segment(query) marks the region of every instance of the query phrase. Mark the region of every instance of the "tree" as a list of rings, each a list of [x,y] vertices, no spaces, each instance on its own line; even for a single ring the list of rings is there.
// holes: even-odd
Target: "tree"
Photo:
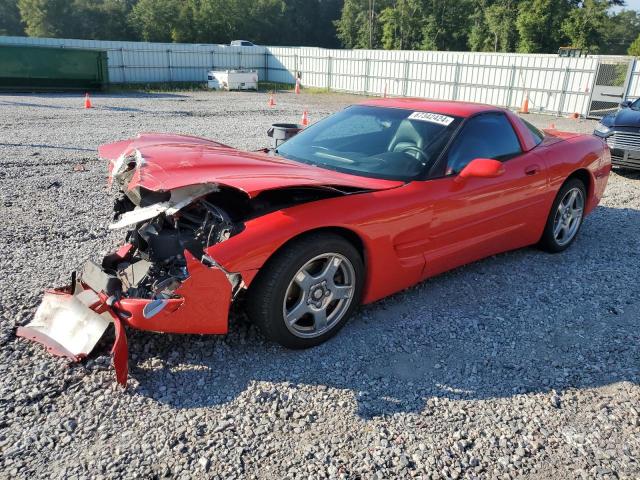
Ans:
[[[0,35],[24,35],[25,31],[21,21],[20,12],[18,8],[16,0],[0,0]]]
[[[337,31],[337,36],[345,48],[380,48],[382,43],[381,38],[381,28],[379,28],[379,16],[381,11],[391,6],[392,2],[389,0],[345,0],[340,18],[335,23]]]
[[[129,23],[142,40],[156,42],[170,42],[183,35],[182,28],[180,20],[184,18],[183,8],[188,8],[188,6],[181,5],[181,0],[139,0],[134,6],[129,16]]]
[[[627,54],[632,56],[639,57],[640,57],[640,34],[631,44],[628,50]]]
[[[562,25],[562,30],[566,35],[570,41],[572,47],[586,50],[592,53],[598,53],[602,44],[602,40],[606,34],[606,26],[608,22],[607,11],[609,7],[609,2],[605,0],[584,0],[581,6],[572,9]]]
[[[469,0],[460,0],[453,2],[449,0],[429,0],[424,10],[428,13],[422,29],[423,37],[421,48],[427,50],[439,50],[460,51],[467,50],[468,46],[470,23],[468,12],[472,9],[472,2]]]
[[[73,15],[71,4],[68,0],[19,0],[18,5],[22,20],[26,26],[25,30],[28,35],[34,37],[66,37],[68,32],[71,32],[73,23],[71,19]]]
[[[516,20],[518,15],[517,0],[477,0],[474,14],[471,16],[473,25],[469,37],[469,45],[473,51],[498,51],[503,52],[514,51],[517,40]]]
[[[387,7],[380,14],[379,21],[382,27],[382,44],[385,49],[418,49],[422,42],[422,35],[421,24],[424,17],[420,0],[398,0],[394,7]]]
[[[562,32],[562,24],[567,16],[570,6],[566,0],[533,0],[529,2],[524,2],[520,4],[516,25],[519,37],[518,46],[518,51],[524,53],[547,53],[557,51],[565,42],[565,38]]]
[[[115,39],[124,40],[132,38],[133,33],[126,20],[132,2],[125,0],[19,0],[17,4],[28,35],[38,37],[50,37],[100,39]]]
[[[603,53],[609,54],[624,55],[627,51],[632,43],[640,34],[640,14],[634,10],[624,10],[610,16],[606,26],[606,32],[603,45],[601,49]]]
[[[509,52],[513,51],[517,40],[515,24],[517,17],[517,8],[514,0],[500,0],[487,8],[485,12],[485,17],[488,29],[493,38],[493,51]]]

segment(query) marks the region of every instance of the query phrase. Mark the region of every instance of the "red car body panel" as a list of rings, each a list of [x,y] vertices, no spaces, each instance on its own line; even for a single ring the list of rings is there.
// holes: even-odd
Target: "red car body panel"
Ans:
[[[135,150],[140,151],[144,160],[142,165],[137,169],[128,186],[129,190],[141,186],[151,191],[168,190],[196,184],[211,183],[235,188],[244,192],[250,197],[254,197],[263,191],[276,188],[309,187],[317,186],[326,187],[346,187],[360,189],[382,189],[400,186],[404,182],[367,178],[338,172],[296,162],[262,152],[243,152],[208,140],[195,137],[185,137],[185,142],[177,135],[145,134],[136,139],[100,147],[100,157],[110,160],[110,170],[121,155],[131,155]]]
[[[168,304],[161,312],[149,319],[145,318],[143,311],[145,306],[151,302],[147,299],[131,298],[122,298],[113,304],[114,308],[127,314],[123,321],[128,325],[141,330],[175,333],[224,334],[228,331],[227,315],[232,293],[231,286],[225,275],[221,270],[214,268],[207,268],[186,250],[184,254],[187,259],[187,265],[190,275],[175,292],[180,298],[167,299]]]
[[[266,190],[300,187],[346,187],[363,191],[290,206],[245,221],[243,230],[224,241],[208,247],[205,251],[221,268],[207,266],[185,251],[190,276],[176,291],[177,298],[170,299],[165,309],[151,318],[145,318],[143,309],[152,300],[123,297],[110,306],[122,323],[138,329],[173,333],[222,334],[227,332],[232,289],[227,272],[239,275],[247,289],[268,260],[292,239],[318,229],[333,229],[355,239],[365,258],[366,280],[362,301],[369,303],[411,286],[424,279],[484,257],[534,244],[540,240],[553,202],[559,189],[569,176],[578,173],[589,181],[585,213],[592,211],[603,195],[611,165],[608,149],[599,138],[548,130],[542,144],[536,145],[533,134],[515,114],[500,109],[507,115],[521,144],[523,154],[504,162],[504,173],[494,178],[447,176],[421,181],[401,182],[360,177],[302,164],[261,153],[242,152],[205,139],[175,135],[145,134],[135,139],[100,147],[100,156],[111,161],[110,170],[121,157],[139,153],[144,160],[130,180],[129,188],[142,186],[150,190],[165,190],[202,183],[210,183],[232,187],[254,197]],[[378,99],[366,101],[364,105],[409,109],[467,117],[484,112],[500,110],[490,106],[455,102],[437,102],[409,99]],[[123,363],[123,338],[118,344],[120,369]]]

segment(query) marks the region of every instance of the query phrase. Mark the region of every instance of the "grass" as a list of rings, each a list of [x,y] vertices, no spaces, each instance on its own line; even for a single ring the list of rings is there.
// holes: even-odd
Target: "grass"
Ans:
[[[159,82],[157,83],[123,84],[114,84],[109,87],[107,91],[112,93],[125,92],[157,93],[195,91],[208,91],[207,82]],[[294,91],[295,84],[272,82],[258,82],[258,91],[262,92],[279,91]],[[327,88],[306,87],[301,90],[307,94],[318,94],[331,93]]]
[[[109,92],[132,92],[155,93],[160,93],[182,91],[208,91],[207,82],[158,82],[156,83],[124,84],[113,84],[108,89]]]

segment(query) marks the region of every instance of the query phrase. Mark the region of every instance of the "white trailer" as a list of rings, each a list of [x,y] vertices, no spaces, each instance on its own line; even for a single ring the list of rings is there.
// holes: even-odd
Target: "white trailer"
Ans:
[[[258,90],[258,74],[257,70],[223,70],[221,71],[208,71],[208,88],[219,90]]]

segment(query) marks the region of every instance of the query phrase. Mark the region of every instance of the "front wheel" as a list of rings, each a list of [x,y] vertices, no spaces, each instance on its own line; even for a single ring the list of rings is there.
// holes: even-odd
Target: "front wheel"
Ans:
[[[543,249],[549,252],[554,253],[562,251],[568,248],[574,241],[579,231],[583,221],[586,198],[586,189],[584,184],[581,180],[574,178],[565,183],[558,193],[551,209],[540,244]]]
[[[346,322],[361,299],[364,276],[364,265],[360,254],[349,241],[338,235],[330,233],[309,234],[293,242],[275,255],[262,270],[250,288],[247,306],[248,314],[268,338],[290,348],[309,348],[330,339]]]

